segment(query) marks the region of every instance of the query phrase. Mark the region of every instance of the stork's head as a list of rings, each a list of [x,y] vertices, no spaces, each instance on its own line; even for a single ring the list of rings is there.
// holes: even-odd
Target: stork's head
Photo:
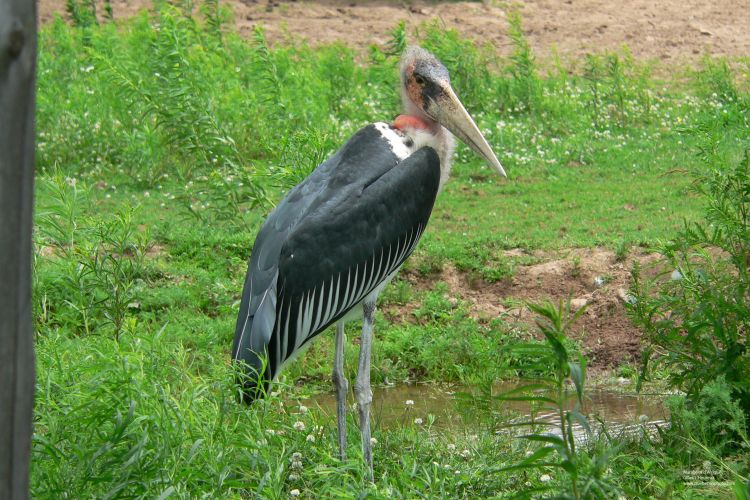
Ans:
[[[417,46],[410,46],[404,53],[401,60],[400,69],[402,88],[402,100],[407,113],[417,117],[428,125],[441,125],[460,139],[500,174],[506,176],[505,172],[493,151],[452,89],[448,72],[444,65],[432,54]]]

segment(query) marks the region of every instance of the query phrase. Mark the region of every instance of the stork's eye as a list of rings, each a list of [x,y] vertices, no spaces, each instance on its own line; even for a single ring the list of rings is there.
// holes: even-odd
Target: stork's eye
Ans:
[[[421,86],[425,86],[426,85],[426,81],[425,78],[418,74],[414,76],[416,83]]]

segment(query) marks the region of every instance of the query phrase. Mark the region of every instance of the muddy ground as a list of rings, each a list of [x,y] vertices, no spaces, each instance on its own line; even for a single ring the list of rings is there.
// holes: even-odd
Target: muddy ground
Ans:
[[[573,311],[585,306],[585,311],[574,327],[571,336],[580,343],[591,368],[598,370],[617,367],[625,362],[636,362],[640,360],[641,332],[633,326],[627,314],[625,302],[634,299],[629,294],[630,272],[636,262],[640,264],[646,277],[664,271],[657,255],[645,253],[638,248],[620,261],[612,251],[599,248],[570,249],[552,253],[539,251],[528,253],[521,249],[506,251],[506,257],[511,258],[531,255],[538,264],[516,267],[512,278],[496,282],[489,282],[458,271],[450,265],[445,265],[440,273],[426,277],[414,272],[405,272],[400,276],[418,289],[432,289],[441,280],[449,286],[446,298],[463,300],[472,317],[483,323],[499,317],[512,325],[535,333],[535,317],[525,305],[525,301],[540,302],[548,299],[554,302],[570,300]],[[394,305],[384,308],[384,315],[394,321],[418,321],[413,313],[417,304],[408,304],[401,306]]]
[[[412,32],[420,24],[434,20],[475,40],[490,43],[501,53],[510,52],[506,16],[509,8],[519,8],[527,37],[538,56],[544,59],[555,49],[565,59],[577,59],[585,53],[618,50],[626,43],[637,58],[658,60],[670,65],[698,60],[704,54],[728,56],[750,56],[750,5],[747,0],[545,0],[462,2],[389,1],[385,0],[353,1],[349,0],[299,1],[265,0],[222,0],[223,4],[230,5],[235,15],[234,21],[241,33],[250,34],[255,25],[263,25],[271,41],[305,40],[313,44],[341,41],[364,50],[371,44],[382,45],[388,41],[388,32],[400,21],[405,21]],[[128,16],[152,4],[152,0],[111,0],[115,17]],[[42,22],[48,22],[56,12],[64,14],[65,0],[41,0],[39,9]]]

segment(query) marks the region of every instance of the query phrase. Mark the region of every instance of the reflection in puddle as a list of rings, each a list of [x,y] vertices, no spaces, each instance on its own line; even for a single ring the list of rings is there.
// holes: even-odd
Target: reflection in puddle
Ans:
[[[549,407],[533,406],[527,401],[494,401],[488,406],[464,396],[472,390],[468,387],[454,386],[448,388],[431,385],[416,384],[373,389],[372,421],[375,428],[390,428],[414,424],[414,419],[420,419],[426,424],[432,419],[435,430],[449,430],[453,432],[471,431],[479,421],[494,421],[498,430],[512,421],[528,421],[531,414],[537,422],[551,422],[558,420]],[[633,434],[644,430],[654,436],[658,429],[667,427],[668,412],[663,404],[664,395],[642,395],[614,392],[601,389],[594,389],[587,392],[583,412],[588,417],[595,434],[600,433],[603,422],[611,435]],[[301,403],[310,407],[319,407],[326,413],[335,417],[335,396],[331,393],[317,395]],[[494,396],[525,384],[523,382],[497,384],[493,389]],[[569,392],[568,407],[574,408],[575,392]],[[560,433],[556,426],[551,426],[543,432]],[[353,403],[351,393],[349,403]],[[578,432],[575,439],[579,440]]]

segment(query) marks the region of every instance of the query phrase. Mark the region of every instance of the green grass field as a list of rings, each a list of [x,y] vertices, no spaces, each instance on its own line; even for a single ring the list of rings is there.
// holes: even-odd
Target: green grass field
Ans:
[[[375,485],[365,481],[354,418],[349,426],[350,461],[342,465],[335,457],[335,417],[314,409],[304,412],[291,401],[329,387],[333,339],[321,338],[286,374],[276,394],[250,408],[237,403],[229,352],[245,271],[255,233],[275,202],[362,125],[398,115],[397,60],[404,43],[403,27],[395,27],[389,52],[374,47],[356,64],[354,50],[345,46],[269,48],[260,30],[247,40],[221,26],[221,15],[207,7],[200,21],[166,5],[122,23],[73,27],[60,20],[44,27],[40,35],[34,293],[38,381],[31,492],[37,497],[287,497],[295,490],[308,497],[460,497],[534,495],[566,491],[566,471],[550,466],[547,471],[499,470],[524,460],[534,443],[497,436],[498,414],[487,410],[475,432],[451,434],[420,425],[375,430]],[[739,159],[748,143],[747,62],[706,59],[697,69],[680,68],[674,81],[653,77],[652,66],[623,53],[588,56],[577,68],[538,67],[517,26],[512,57],[506,58],[428,25],[420,42],[439,56],[451,72],[454,86],[503,163],[510,177],[500,181],[464,146],[458,147],[453,180],[438,200],[429,228],[407,268],[425,275],[449,263],[493,281],[513,272],[504,262],[502,250],[601,247],[622,251],[631,245],[647,248],[669,238],[687,221],[700,219],[704,202],[689,189],[711,135],[712,152],[730,162]],[[416,302],[420,322],[391,322],[377,315],[372,382],[399,381],[485,385],[518,372],[507,347],[524,339],[500,318],[481,324],[444,297],[444,289],[416,290],[396,279],[383,299],[385,303]],[[684,484],[685,458],[647,440],[613,447],[604,468],[596,451],[587,452],[586,470],[624,497],[699,497],[707,492]],[[358,347],[348,342],[346,371],[353,380]],[[746,466],[719,478],[731,482],[748,475]],[[349,338],[356,338],[358,325],[350,324]]]

